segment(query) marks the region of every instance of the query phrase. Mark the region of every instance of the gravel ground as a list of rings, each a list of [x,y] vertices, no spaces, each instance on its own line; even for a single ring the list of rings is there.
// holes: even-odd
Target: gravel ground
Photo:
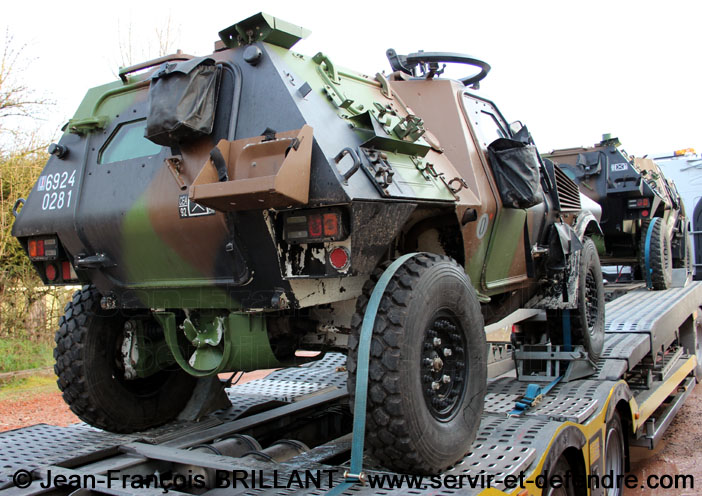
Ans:
[[[647,477],[653,475],[659,478],[665,475],[688,474],[694,477],[694,488],[684,488],[656,489],[643,488],[624,490],[624,496],[647,496],[672,495],[685,496],[702,495],[702,424],[699,419],[702,411],[702,386],[698,385],[689,397],[674,419],[666,432],[663,440],[653,451],[642,448],[633,448],[631,453],[632,461],[632,473],[637,475],[639,481],[645,481]]]
[[[686,489],[655,489],[641,488],[624,490],[624,496],[653,496],[674,495],[683,496],[702,495],[702,425],[699,421],[699,415],[702,410],[702,387],[697,387],[679,412],[669,428],[663,442],[653,451],[640,448],[632,448],[632,473],[637,475],[639,481],[644,481],[651,475],[659,476],[681,474],[690,474],[694,477],[695,487]],[[52,377],[32,378],[21,385],[14,385],[7,387],[0,386],[0,432],[40,423],[46,423],[64,426],[80,421],[69,409],[63,400]],[[266,376],[269,370],[246,374],[240,383]]]

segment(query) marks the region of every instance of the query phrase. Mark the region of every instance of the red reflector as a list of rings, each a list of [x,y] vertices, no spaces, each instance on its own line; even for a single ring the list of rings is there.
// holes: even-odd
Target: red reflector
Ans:
[[[338,247],[331,251],[329,256],[329,260],[332,267],[338,270],[344,269],[348,266],[350,257],[348,251],[342,247]]]
[[[308,235],[311,237],[321,237],[323,232],[322,221],[322,216],[318,214],[314,215],[308,216]]]
[[[69,262],[67,261],[62,261],[61,264],[62,280],[67,281],[71,279],[71,267]]]
[[[323,220],[324,236],[334,236],[338,234],[339,230],[339,224],[337,215],[333,213],[324,213],[323,216]]]
[[[649,211],[647,210],[643,210],[641,213],[642,216],[644,217],[648,217],[649,213]]]
[[[54,264],[48,263],[50,264],[47,264],[45,269],[45,273],[47,280],[51,281],[55,281],[57,277],[57,272],[56,268]]]

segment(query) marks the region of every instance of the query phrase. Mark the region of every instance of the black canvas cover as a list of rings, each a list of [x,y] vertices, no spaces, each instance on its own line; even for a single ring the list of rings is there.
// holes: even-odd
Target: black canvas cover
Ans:
[[[535,146],[526,144],[512,139],[500,138],[488,145],[489,159],[504,207],[512,208],[527,208],[535,205],[543,201],[540,186],[539,160]]]
[[[159,145],[175,147],[182,143],[202,136],[211,134],[215,118],[220,69],[211,58],[203,57],[176,63],[165,63],[152,75],[149,91],[149,109],[145,134],[146,138]]]

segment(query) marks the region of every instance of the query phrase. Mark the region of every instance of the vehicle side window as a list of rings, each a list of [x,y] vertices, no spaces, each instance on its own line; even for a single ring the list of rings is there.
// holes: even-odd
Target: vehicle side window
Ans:
[[[480,142],[482,147],[486,149],[488,145],[498,138],[510,138],[508,126],[495,106],[489,101],[478,98],[465,92],[463,101],[466,114]]]
[[[151,156],[159,154],[161,150],[161,146],[153,143],[144,137],[144,133],[146,124],[146,119],[139,119],[120,124],[113,133],[100,151],[98,159],[98,164],[108,164],[136,158]]]

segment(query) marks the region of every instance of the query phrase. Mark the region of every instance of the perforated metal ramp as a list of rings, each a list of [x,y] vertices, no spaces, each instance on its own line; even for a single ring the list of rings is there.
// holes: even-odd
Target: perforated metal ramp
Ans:
[[[0,434],[0,487],[8,481],[16,470],[23,469],[31,470],[40,466],[53,464],[69,459],[86,455],[132,441],[135,437],[109,434],[105,432],[82,428],[76,426],[62,427],[43,424],[33,426],[10,431]]]
[[[702,300],[702,283],[695,283],[683,288],[661,292],[635,291],[607,304],[607,334],[604,351],[595,377],[558,385],[538,404],[519,417],[508,416],[518,398],[525,393],[527,384],[510,378],[489,381],[485,407],[476,441],[467,455],[442,475],[492,476],[492,487],[502,488],[505,476],[522,472],[529,473],[547,451],[550,443],[565,421],[584,424],[603,407],[616,380],[632,367],[650,350],[652,345],[666,340],[664,330],[679,326]],[[78,457],[140,441],[156,448],[167,449],[175,443],[187,449],[186,435],[205,429],[230,429],[230,425],[248,421],[255,409],[266,407],[267,403],[291,404],[283,408],[294,407],[297,402],[309,401],[310,396],[329,390],[346,391],[345,357],[341,354],[328,354],[319,361],[274,372],[265,378],[232,387],[228,392],[234,405],[231,409],[217,412],[199,423],[181,422],[129,436],[120,436],[98,431],[84,425],[65,427],[40,425],[0,434],[0,487],[17,468],[31,469],[53,465]],[[427,484],[420,488],[389,490],[373,489],[367,486],[354,486],[344,494],[479,494],[483,488],[460,487],[436,489]],[[320,464],[319,449],[295,457],[294,462],[277,465],[278,475],[283,478],[294,470],[335,469],[334,484],[340,483],[345,466],[332,467]],[[300,493],[299,488],[259,488],[226,489],[226,495],[242,494],[253,495],[268,494],[282,495]],[[239,459],[209,455],[235,469],[243,463]],[[367,460],[365,466],[369,474],[389,474]],[[253,461],[246,464],[246,469],[257,468],[271,473],[271,466]],[[340,453],[348,453],[348,440],[339,441]],[[326,494],[328,487],[304,491],[309,494]],[[264,478],[270,487],[272,481]]]
[[[605,333],[643,334],[649,337],[649,348],[645,351],[666,349],[671,343],[674,338],[674,334],[670,333],[670,329],[679,327],[698,306],[702,298],[702,282],[692,282],[681,288],[675,288],[663,291],[651,291],[644,289],[635,290],[607,304],[606,309]],[[641,353],[644,349],[638,349],[637,354]]]
[[[301,366],[274,371],[265,378],[234,386],[226,390],[232,402],[232,408],[219,411],[198,422],[177,421],[142,433],[127,435],[117,435],[98,430],[84,424],[62,427],[41,424],[34,426],[0,433],[0,488],[4,485],[15,471],[21,468],[31,470],[41,466],[54,464],[63,460],[84,456],[97,451],[111,448],[137,440],[154,444],[159,444],[184,435],[240,418],[251,408],[273,401],[285,403],[293,402],[307,395],[335,386],[345,387],[346,372],[338,368],[344,365],[346,357],[339,353],[329,353],[321,359]]]

